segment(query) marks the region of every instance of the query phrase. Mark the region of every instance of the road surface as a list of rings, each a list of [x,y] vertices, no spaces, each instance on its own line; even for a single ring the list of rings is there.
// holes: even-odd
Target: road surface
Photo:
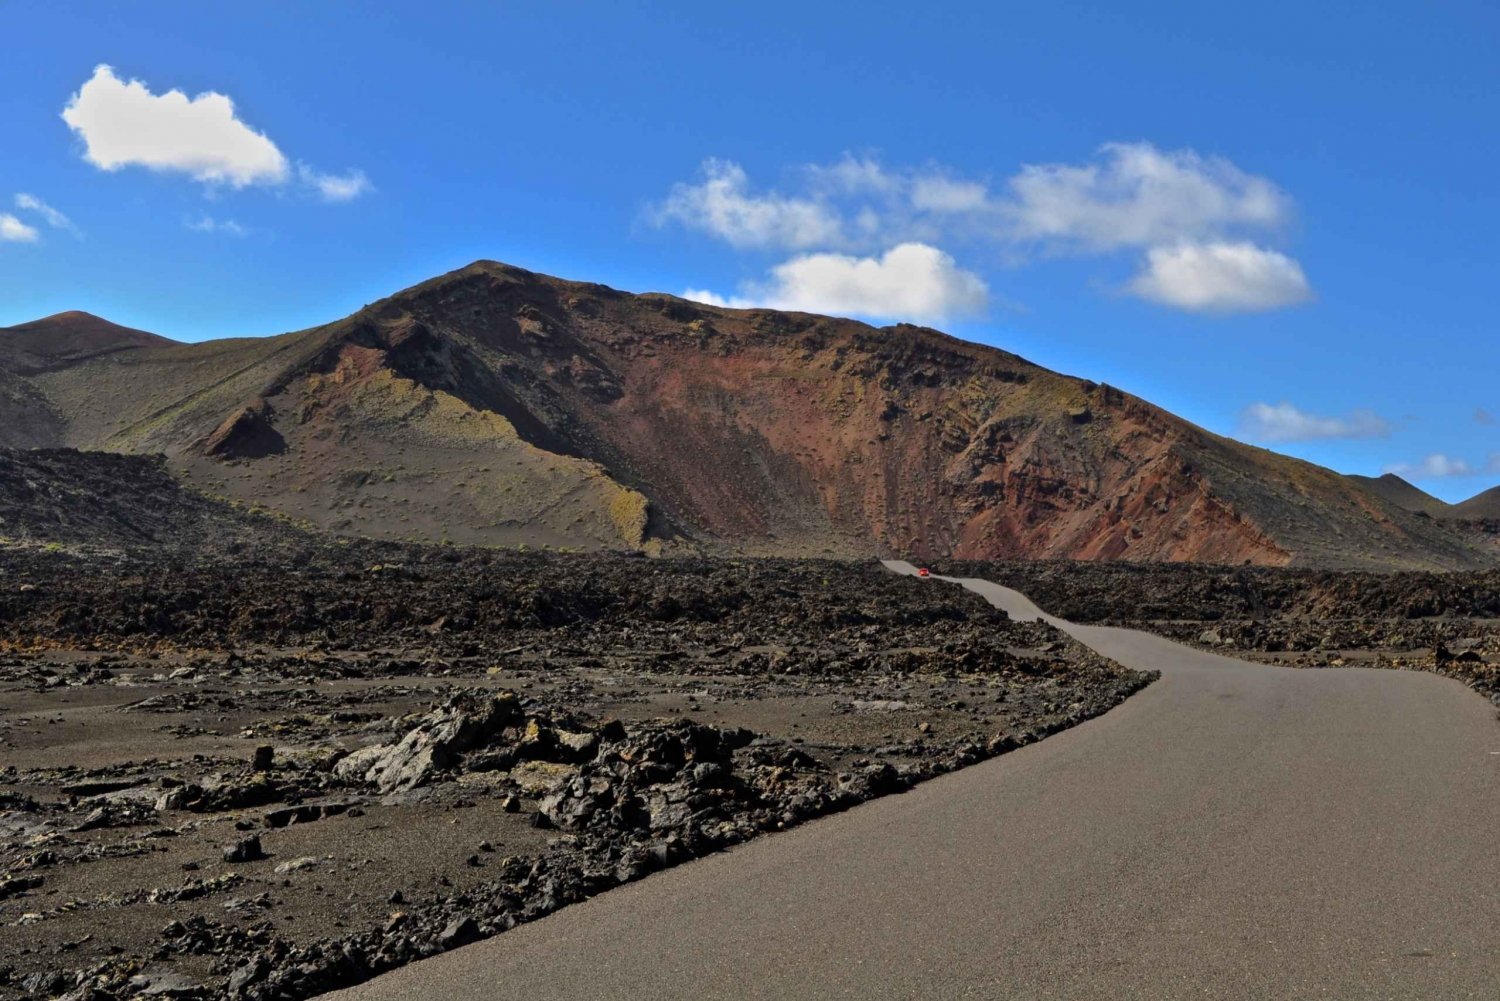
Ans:
[[[1486,999],[1500,998],[1500,728],[1491,705],[1456,682],[1430,674],[1358,669],[1294,670],[1247,664],[1134,631],[1051,622],[1127,666],[1161,669],[1162,679],[1107,714],[1031,746],[841,814],[625,886],[488,941],[404,968],[333,997],[346,1001],[719,998],[1250,999]],[[1023,596],[985,581],[958,581],[1019,617],[1040,614]]]

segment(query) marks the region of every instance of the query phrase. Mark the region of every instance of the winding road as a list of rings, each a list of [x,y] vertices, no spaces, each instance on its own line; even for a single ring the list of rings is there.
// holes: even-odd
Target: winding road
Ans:
[[[1456,682],[1429,674],[1360,669],[1298,670],[1252,665],[1130,630],[1075,625],[1043,615],[1024,596],[986,581],[956,580],[1018,618],[1043,617],[1123,665],[1162,671],[1162,679],[1109,713],[1038,743],[849,811],[631,884],[484,942],[404,968],[333,996],[341,1001],[747,998],[1222,999],[1433,1001],[1500,998],[1500,728],[1491,705]]]

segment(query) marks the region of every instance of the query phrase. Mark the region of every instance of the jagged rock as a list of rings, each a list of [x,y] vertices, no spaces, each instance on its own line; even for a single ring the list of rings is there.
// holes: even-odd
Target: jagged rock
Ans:
[[[42,886],[44,882],[44,878],[40,876],[18,876],[0,880],[0,900],[18,896],[32,889]]]
[[[241,839],[223,848],[223,860],[228,863],[240,863],[254,861],[266,858],[259,836],[255,835]]]
[[[464,693],[455,696],[442,707],[429,714],[394,745],[381,745],[356,752],[343,759],[335,768],[335,774],[347,780],[358,780],[372,783],[383,793],[406,791],[428,783],[437,772],[453,768],[458,762],[458,755],[495,737],[504,729],[517,723],[521,714],[515,693],[505,692],[496,695]]]
[[[202,985],[179,973],[168,971],[153,972],[149,971],[130,978],[129,984],[137,997],[175,999],[194,999],[206,997],[207,993]]]
[[[481,936],[480,928],[472,917],[466,915],[455,919],[446,926],[438,936],[438,944],[445,949],[451,949],[474,942]]]
[[[355,807],[354,803],[346,801],[331,801],[320,803],[307,803],[273,809],[264,814],[264,825],[270,828],[279,828],[301,823],[307,823],[348,812]]]
[[[270,962],[267,957],[261,954],[257,954],[249,962],[235,970],[228,979],[227,986],[231,994],[241,993],[247,987],[265,978],[271,967]]]

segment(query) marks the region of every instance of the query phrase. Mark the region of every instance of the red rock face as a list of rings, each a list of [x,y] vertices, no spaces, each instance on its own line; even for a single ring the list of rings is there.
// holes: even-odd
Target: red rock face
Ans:
[[[683,535],[765,551],[890,551],[925,557],[1055,557],[1283,564],[1318,553],[1309,541],[1327,529],[1342,547],[1383,559],[1386,551],[1427,549],[1408,517],[1335,473],[1213,436],[1120,390],[1047,371],[1010,354],[907,325],[877,329],[857,322],[760,310],[724,310],[656,295],[634,296],[483,263],[428,283],[373,308],[390,323],[414,321],[499,377],[491,393],[559,448],[595,459],[647,495]],[[1312,505],[1317,516],[1302,519],[1297,505]],[[1435,559],[1466,560],[1456,549]]]

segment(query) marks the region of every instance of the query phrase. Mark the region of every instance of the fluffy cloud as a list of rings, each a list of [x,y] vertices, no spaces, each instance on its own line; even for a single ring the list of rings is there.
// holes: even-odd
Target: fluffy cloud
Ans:
[[[320,173],[304,165],[299,165],[299,176],[303,182],[315,189],[323,200],[331,202],[343,202],[352,200],[372,190],[372,186],[363,172],[359,170],[351,170],[342,175]]]
[[[18,193],[13,200],[17,209],[34,212],[39,215],[52,227],[77,232],[76,228],[66,215],[35,196],[25,193]]]
[[[1269,179],[1246,172],[1227,160],[1186,150],[1165,151],[1144,142],[1107,144],[1088,162],[1025,165],[997,187],[937,166],[890,169],[871,157],[845,156],[834,163],[804,166],[791,173],[799,185],[792,193],[754,190],[742,166],[722,159],[705,161],[701,182],[676,185],[650,215],[657,225],[676,223],[710,234],[736,247],[875,254],[902,243],[937,245],[955,241],[1017,260],[1034,253],[1082,255],[1143,254],[1137,275],[1124,290],[1182,310],[1228,312],[1279,308],[1310,300],[1311,288],[1298,261],[1256,242],[1285,228],[1294,215],[1290,198]]]
[[[35,242],[39,236],[38,230],[34,227],[28,225],[13,215],[6,213],[0,213],[0,242]]]
[[[1227,313],[1276,309],[1308,301],[1313,293],[1298,262],[1282,254],[1247,243],[1182,244],[1148,250],[1143,269],[1127,286],[1127,290],[1140,297],[1184,310]]]
[[[819,313],[929,322],[982,312],[988,303],[988,288],[978,276],[957,266],[952,257],[936,248],[920,243],[907,243],[896,246],[878,257],[855,257],[830,252],[798,256],[771,269],[769,282],[747,285],[740,295],[726,298],[703,290],[689,290],[684,297],[712,304],[743,308],[755,306]]]
[[[678,183],[654,213],[658,223],[674,221],[709,233],[737,247],[784,247],[794,249],[843,244],[840,222],[835,211],[814,199],[786,197],[775,193],[752,194],[746,172],[736,163],[711,158],[702,165],[703,179],[699,184]]]
[[[201,183],[238,189],[253,185],[283,187],[295,179],[327,202],[347,202],[373,189],[363,171],[351,170],[343,174],[325,174],[300,163],[294,172],[287,157],[268,136],[241,120],[230,97],[210,90],[191,98],[176,88],[156,95],[141,80],[122,80],[108,65],[100,65],[69,101],[61,117],[84,142],[84,159],[104,171],[117,171],[132,165],[160,172],[184,174]]]
[[[1383,472],[1392,473],[1407,479],[1424,479],[1471,476],[1476,472],[1469,462],[1461,458],[1451,457],[1442,453],[1431,453],[1416,463],[1399,463],[1386,466]]]
[[[289,177],[288,160],[268,137],[239,120],[230,97],[210,90],[192,98],[175,88],[157,96],[140,80],[123,81],[106,65],[99,65],[90,79],[75,93],[62,113],[63,119],[85,143],[85,160],[108,172],[135,165],[158,171],[186,173],[197,181],[241,187],[252,184],[281,184]]]
[[[1329,439],[1378,438],[1387,436],[1391,430],[1388,422],[1370,410],[1356,410],[1346,416],[1320,416],[1301,410],[1287,401],[1274,404],[1259,402],[1248,407],[1241,416],[1239,433],[1243,437],[1258,441],[1277,443]]]
[[[185,227],[192,231],[202,233],[215,233],[238,237],[242,237],[248,235],[249,230],[234,220],[221,220],[205,215],[195,219],[189,220],[184,223]]]
[[[1222,157],[1205,157],[1192,150],[1162,151],[1148,143],[1110,143],[1101,148],[1099,161],[1081,165],[1059,164],[1027,165],[1009,181],[999,208],[1015,239],[1058,242],[1103,250],[1209,239],[1237,230],[1275,228],[1291,218],[1290,200],[1269,180],[1246,173]]]

